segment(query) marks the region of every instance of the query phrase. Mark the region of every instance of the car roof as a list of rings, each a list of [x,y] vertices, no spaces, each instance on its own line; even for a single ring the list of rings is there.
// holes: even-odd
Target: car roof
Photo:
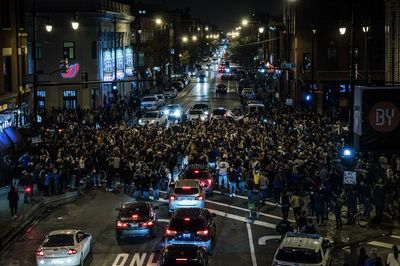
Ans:
[[[265,107],[264,104],[256,103],[250,103],[246,106],[251,107]]]
[[[285,237],[281,243],[280,248],[299,248],[312,250],[316,251],[320,250],[322,245],[323,239],[321,235],[315,234],[293,233],[288,233]]]
[[[147,202],[143,201],[140,201],[136,202],[127,202],[122,205],[122,208],[127,209],[144,208],[148,208],[150,204]]]
[[[187,217],[195,217],[193,218],[205,217],[208,212],[209,211],[205,208],[179,208],[174,212],[173,217],[173,218],[178,219],[183,219]]]
[[[194,179],[184,179],[177,181],[175,184],[175,188],[180,188],[184,186],[197,187],[199,187],[199,181]]]
[[[64,229],[62,230],[57,230],[53,231],[48,234],[49,236],[52,235],[73,235],[79,231],[81,230],[73,229]]]

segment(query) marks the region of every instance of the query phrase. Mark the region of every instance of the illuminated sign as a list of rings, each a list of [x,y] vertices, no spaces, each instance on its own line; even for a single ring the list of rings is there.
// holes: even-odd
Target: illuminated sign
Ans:
[[[114,79],[114,61],[113,54],[111,50],[104,50],[103,53],[103,81],[113,81]]]
[[[6,114],[0,115],[0,132],[4,131],[6,128],[11,127],[15,124],[15,118],[14,114],[10,113],[11,114]]]
[[[133,49],[129,47],[128,46],[125,50],[125,76],[130,77],[132,77],[134,74],[133,70],[134,58]]]
[[[61,76],[66,79],[70,79],[75,78],[78,74],[79,73],[80,65],[77,63],[73,64],[68,67],[68,69],[67,73],[61,73]]]
[[[124,79],[125,74],[124,59],[124,55],[123,50],[122,48],[118,48],[116,51],[116,55],[117,61],[116,60],[117,74],[117,79],[120,80]]]

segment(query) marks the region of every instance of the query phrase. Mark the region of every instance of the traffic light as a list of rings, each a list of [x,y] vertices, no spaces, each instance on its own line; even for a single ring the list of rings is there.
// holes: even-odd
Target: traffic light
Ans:
[[[82,84],[83,89],[84,88],[88,88],[88,84],[85,83],[88,82],[88,73],[86,72],[82,72],[81,76],[82,82],[86,82]]]
[[[68,63],[68,58],[66,58],[60,61],[60,70],[64,73],[68,73],[69,66]]]

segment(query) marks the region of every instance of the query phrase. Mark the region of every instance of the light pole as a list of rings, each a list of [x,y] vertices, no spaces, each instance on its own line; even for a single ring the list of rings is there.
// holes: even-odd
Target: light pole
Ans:
[[[265,29],[263,26],[260,26],[258,29],[259,34],[258,35],[258,42],[265,40],[263,39],[265,38],[261,38],[262,34],[264,33]],[[262,45],[263,53],[263,62],[265,58],[265,44],[263,41]]]
[[[369,83],[369,73],[368,50],[368,34],[370,29],[368,25],[369,24],[365,24],[367,25],[362,27],[365,37],[364,57],[365,59],[365,84],[368,85]]]
[[[315,69],[314,62],[314,41],[317,30],[314,26],[312,30],[312,44],[311,49],[312,47],[311,54],[311,89],[314,90],[315,78],[314,74]]]

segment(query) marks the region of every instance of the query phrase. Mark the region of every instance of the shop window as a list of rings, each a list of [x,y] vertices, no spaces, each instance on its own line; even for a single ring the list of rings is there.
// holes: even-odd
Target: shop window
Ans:
[[[37,93],[37,107],[39,110],[43,110],[45,109],[46,95],[46,91],[44,90],[38,90]]]
[[[63,105],[64,109],[77,109],[78,104],[77,91],[78,90],[64,90],[63,93]]]

